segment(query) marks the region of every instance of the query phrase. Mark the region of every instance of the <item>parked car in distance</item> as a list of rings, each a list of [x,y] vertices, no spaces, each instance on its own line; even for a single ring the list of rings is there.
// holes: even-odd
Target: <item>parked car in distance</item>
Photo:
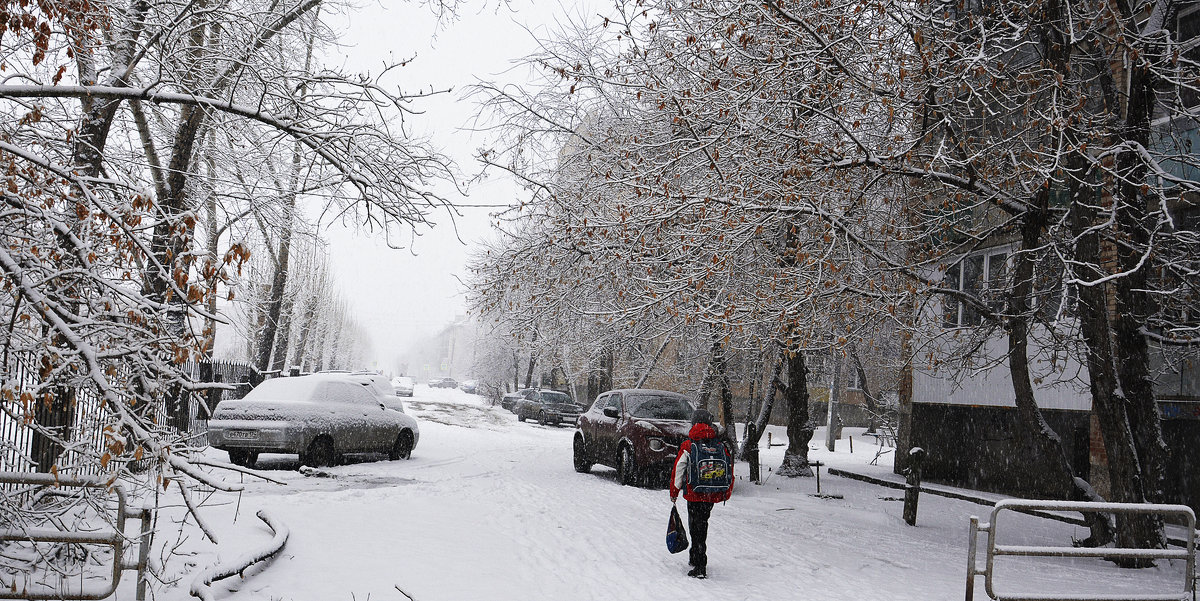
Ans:
[[[396,376],[391,382],[396,396],[402,396],[413,397],[415,382],[412,377],[404,376]]]
[[[338,464],[345,453],[386,453],[390,459],[409,458],[419,439],[419,429],[415,419],[399,410],[390,409],[376,389],[378,385],[371,377],[358,374],[319,373],[305,376],[276,378],[262,382],[242,399],[221,401],[217,406],[209,423],[208,437],[211,446],[228,452],[232,463],[245,467],[253,467],[260,453],[297,453],[302,464],[321,467]],[[387,379],[377,376],[390,389]]]
[[[573,443],[574,469],[586,474],[595,463],[617,468],[620,482],[626,485],[665,485],[680,444],[687,439],[694,405],[688,397],[674,392],[644,389],[621,389],[603,393],[579,419]]]
[[[466,380],[459,385],[459,389],[466,393],[471,394],[475,394],[477,390],[477,380]]]
[[[552,424],[556,426],[564,422],[575,425],[584,407],[572,401],[569,395],[563,392],[548,390],[537,390],[517,401],[515,411],[518,421],[529,419],[537,419],[540,424],[545,425]]]
[[[380,374],[372,372],[355,372],[350,374],[351,378],[356,380],[368,387],[371,392],[388,408],[402,413],[406,413],[403,402],[395,392],[395,388],[388,379]]]
[[[505,409],[515,412],[517,403],[520,400],[537,391],[539,389],[533,388],[525,388],[513,392],[507,393],[501,398],[501,406]]]
[[[447,377],[445,378],[431,378],[428,383],[428,386],[432,388],[458,388],[458,382],[452,378]]]

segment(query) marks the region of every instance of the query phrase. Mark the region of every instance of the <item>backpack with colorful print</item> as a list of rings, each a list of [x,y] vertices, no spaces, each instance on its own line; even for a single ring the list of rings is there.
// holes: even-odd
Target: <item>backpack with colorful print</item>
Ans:
[[[692,439],[689,450],[688,485],[693,492],[704,495],[725,495],[732,485],[732,469],[724,446],[720,440],[716,439],[698,440]]]

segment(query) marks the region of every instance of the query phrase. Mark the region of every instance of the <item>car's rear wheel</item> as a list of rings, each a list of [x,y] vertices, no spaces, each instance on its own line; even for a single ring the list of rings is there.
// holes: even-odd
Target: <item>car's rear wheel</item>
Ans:
[[[627,445],[623,445],[620,450],[618,465],[618,477],[622,485],[633,486],[637,486],[639,482],[639,472],[632,448]]]
[[[335,453],[332,439],[327,436],[320,436],[312,441],[307,450],[301,457],[301,463],[310,465],[314,467],[329,467],[335,465],[337,461],[337,457]]]
[[[583,473],[589,473],[593,465],[588,455],[585,442],[582,436],[578,435],[574,437],[573,450],[573,460],[575,472]]]
[[[413,436],[411,432],[404,430],[397,437],[389,453],[389,460],[410,459],[413,447]]]
[[[232,449],[228,451],[231,463],[242,467],[253,468],[257,461],[259,452],[243,449]]]

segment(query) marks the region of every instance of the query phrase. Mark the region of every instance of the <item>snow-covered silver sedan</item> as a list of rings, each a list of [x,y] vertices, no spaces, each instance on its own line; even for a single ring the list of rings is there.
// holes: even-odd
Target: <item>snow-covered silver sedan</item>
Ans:
[[[232,463],[252,468],[260,453],[297,453],[302,464],[325,467],[340,462],[342,455],[350,453],[385,453],[393,460],[409,457],[419,438],[419,428],[414,418],[383,403],[366,379],[348,374],[320,373],[305,376],[277,378],[264,381],[242,399],[221,401],[209,422],[209,445],[228,452]]]

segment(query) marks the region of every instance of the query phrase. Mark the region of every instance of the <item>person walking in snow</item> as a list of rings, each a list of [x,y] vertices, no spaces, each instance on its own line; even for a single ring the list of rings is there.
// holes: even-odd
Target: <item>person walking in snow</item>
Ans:
[[[728,500],[733,490],[733,461],[728,449],[718,436],[711,413],[702,409],[694,411],[688,440],[682,443],[672,471],[670,482],[670,498],[674,504],[681,492],[687,502],[689,534],[692,540],[689,555],[690,570],[688,576],[701,579],[706,578],[707,550],[706,544],[709,518],[714,504]]]

